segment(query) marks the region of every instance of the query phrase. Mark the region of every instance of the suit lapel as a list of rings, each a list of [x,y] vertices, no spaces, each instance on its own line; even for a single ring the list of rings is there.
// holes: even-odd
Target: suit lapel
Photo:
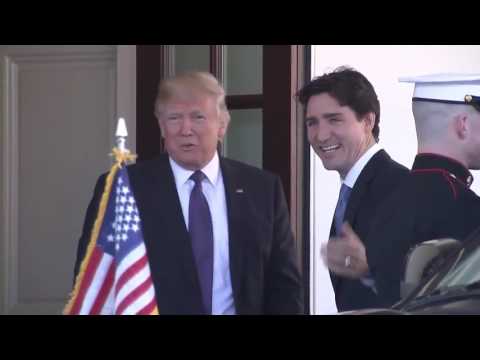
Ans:
[[[344,219],[354,226],[359,207],[362,203],[362,199],[368,192],[371,181],[374,179],[375,175],[380,168],[383,162],[388,156],[384,150],[380,150],[370,159],[360,174],[356,181],[348,202],[347,209],[346,208]]]
[[[243,185],[241,175],[232,164],[225,159],[221,158],[220,161],[225,189],[227,208],[227,212],[229,232],[229,256],[232,287],[236,307],[238,312],[238,301],[240,297],[244,265],[245,241],[248,235],[245,230],[249,228],[247,220],[249,214],[246,189]]]
[[[344,217],[344,221],[348,221],[350,225],[354,226],[357,214],[363,198],[368,191],[370,183],[373,179],[379,167],[380,160],[385,156],[388,156],[384,150],[379,150],[369,161],[361,172],[357,179],[350,195]],[[335,222],[333,218],[332,221],[330,231],[330,237],[335,236]]]

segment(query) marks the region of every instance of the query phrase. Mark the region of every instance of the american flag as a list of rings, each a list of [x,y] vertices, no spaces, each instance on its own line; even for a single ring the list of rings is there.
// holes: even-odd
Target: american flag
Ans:
[[[65,310],[65,314],[90,314],[94,315],[103,314],[119,315],[128,314],[150,315],[158,314],[154,288],[142,233],[140,216],[130,185],[126,169],[122,168],[118,172],[114,182],[113,188],[108,197],[108,201],[103,219],[97,239],[90,239],[96,243],[90,245],[80,271],[72,298]]]

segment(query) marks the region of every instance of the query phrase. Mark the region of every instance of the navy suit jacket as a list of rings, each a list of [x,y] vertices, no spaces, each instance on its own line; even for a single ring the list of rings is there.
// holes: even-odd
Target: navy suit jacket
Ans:
[[[355,232],[363,242],[368,253],[380,245],[367,237],[371,229],[374,216],[380,206],[400,183],[407,178],[410,170],[391,159],[384,150],[379,150],[368,162],[361,172],[354,185],[345,211],[344,220],[349,222]],[[355,280],[339,276],[330,271],[332,283],[335,293],[336,304],[339,311],[346,311],[356,309],[376,307],[382,304],[381,300],[372,289],[362,284],[360,280]],[[334,227],[333,222],[330,235],[334,236]]]
[[[236,314],[303,314],[303,292],[299,266],[299,258],[291,230],[285,197],[279,177],[233,160],[220,158],[220,164],[225,186],[229,232],[229,249],[231,280]],[[141,218],[143,232],[160,314],[204,314],[199,283],[189,236],[184,220],[172,170],[168,160],[168,156],[164,154],[155,159],[128,166],[128,173]],[[89,237],[97,212],[99,200],[103,190],[105,174],[97,182],[93,198],[88,208],[82,235],[79,242],[75,270],[76,275],[87,248]]]

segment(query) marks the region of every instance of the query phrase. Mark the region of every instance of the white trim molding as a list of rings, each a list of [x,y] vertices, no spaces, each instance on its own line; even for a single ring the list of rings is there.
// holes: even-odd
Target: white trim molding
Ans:
[[[2,216],[2,246],[4,250],[2,260],[2,284],[3,289],[2,293],[1,313],[6,314],[11,306],[16,301],[17,287],[17,272],[15,269],[17,262],[18,216],[18,113],[18,88],[16,87],[18,75],[18,67],[15,61],[6,56],[2,62],[2,70],[5,77],[2,96],[3,110],[1,116],[3,138],[2,139],[2,175]]]

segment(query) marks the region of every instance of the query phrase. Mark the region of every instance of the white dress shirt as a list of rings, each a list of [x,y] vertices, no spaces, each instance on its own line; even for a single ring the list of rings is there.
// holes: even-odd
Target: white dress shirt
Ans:
[[[378,151],[382,150],[382,147],[376,143],[370,147],[356,162],[347,174],[345,178],[341,182],[353,189],[354,186],[361,172],[366,165],[369,161]]]
[[[212,297],[212,314],[219,315],[236,314],[235,309],[232,290],[230,269],[229,262],[229,238],[227,212],[225,189],[219,161],[218,155],[216,152],[211,161],[201,170],[206,176],[202,183],[202,189],[208,203],[212,219],[214,246],[213,282]],[[183,168],[179,165],[170,157],[169,160],[173,173],[185,223],[188,230],[189,218],[189,202],[191,192],[194,186],[194,181],[189,178],[195,172]]]
[[[370,160],[378,151],[382,150],[382,147],[376,143],[368,149],[357,161],[347,174],[343,180],[342,178],[342,183],[353,189],[354,186],[361,172]],[[374,280],[369,274],[365,277],[360,279],[363,285],[369,287],[376,293],[376,289]]]

